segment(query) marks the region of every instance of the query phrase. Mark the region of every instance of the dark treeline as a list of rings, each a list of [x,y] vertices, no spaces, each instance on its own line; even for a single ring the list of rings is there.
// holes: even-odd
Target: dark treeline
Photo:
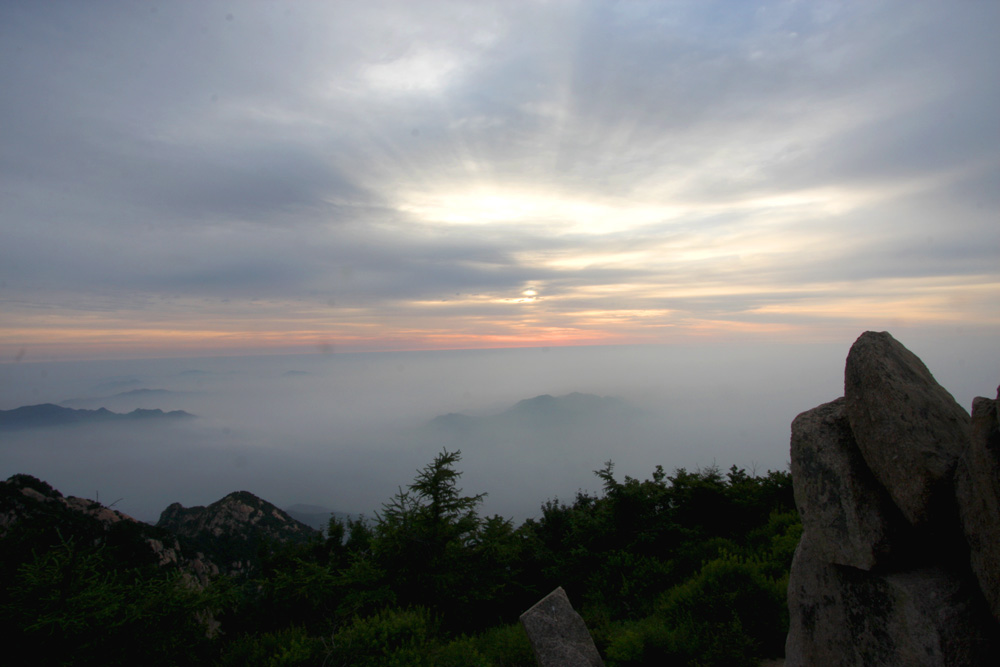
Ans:
[[[270,665],[534,665],[531,649],[517,621],[519,614],[560,585],[586,621],[608,665],[756,665],[762,657],[780,657],[787,628],[785,590],[791,558],[801,532],[788,471],[754,475],[738,468],[666,472],[658,466],[649,480],[616,479],[611,461],[596,473],[603,483],[602,494],[578,493],[572,501],[548,500],[537,517],[517,526],[505,518],[478,514],[483,495],[465,495],[459,485],[460,453],[444,451],[369,519],[331,520],[327,536],[307,544],[273,546],[260,551],[261,566],[251,576],[218,576],[205,584],[180,571],[168,571],[151,564],[130,564],[100,540],[63,539],[51,548],[2,552],[6,586],[0,603],[0,623],[35,664]]]

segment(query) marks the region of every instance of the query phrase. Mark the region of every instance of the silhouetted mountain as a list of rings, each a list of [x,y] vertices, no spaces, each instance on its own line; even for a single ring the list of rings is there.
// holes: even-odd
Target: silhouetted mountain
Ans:
[[[459,413],[451,413],[436,417],[428,423],[427,428],[433,432],[456,434],[471,434],[485,430],[504,428],[531,429],[569,429],[609,420],[628,419],[639,413],[621,399],[574,392],[565,396],[557,397],[546,394],[523,400],[499,414],[481,417],[475,417]]]
[[[182,410],[166,412],[158,409],[137,409],[127,413],[116,413],[103,408],[92,410],[67,408],[53,404],[41,404],[30,406],[23,406],[12,410],[0,411],[0,430],[14,430],[30,428],[72,425],[102,422],[115,422],[171,419],[171,420],[191,418],[195,416]]]
[[[422,428],[420,436],[424,446],[471,450],[482,449],[492,450],[514,446],[545,446],[546,451],[569,453],[581,442],[597,439],[609,440],[628,430],[643,415],[639,410],[618,398],[578,393],[558,397],[546,394],[523,400],[500,413],[486,416],[471,416],[459,413],[452,413],[435,417]]]
[[[68,399],[60,402],[62,406],[78,408],[111,408],[124,406],[139,407],[142,403],[157,402],[180,396],[188,395],[192,392],[179,392],[162,389],[139,388],[106,396]]]
[[[429,422],[428,426],[436,430],[445,430],[455,432],[467,431],[471,430],[482,423],[483,419],[469,416],[461,413],[450,413],[436,417]]]
[[[514,421],[539,426],[560,426],[582,421],[602,418],[612,415],[622,415],[627,409],[626,403],[619,399],[575,392],[561,397],[556,397],[546,394],[523,400],[497,417],[506,421]]]

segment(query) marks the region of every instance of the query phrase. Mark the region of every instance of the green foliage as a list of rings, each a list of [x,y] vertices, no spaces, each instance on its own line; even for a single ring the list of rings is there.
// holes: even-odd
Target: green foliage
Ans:
[[[535,667],[536,663],[532,649],[525,632],[519,623],[515,623],[491,628],[477,635],[459,637],[436,648],[432,654],[432,663],[437,667]]]
[[[620,550],[605,553],[587,580],[583,602],[604,607],[609,616],[616,618],[637,618],[649,614],[655,597],[666,588],[673,579],[673,565],[671,561]]]
[[[293,626],[278,631],[241,636],[228,644],[216,664],[220,667],[244,667],[250,665],[264,667],[304,667],[322,664],[327,656],[327,648],[322,639],[312,636],[304,628]]]
[[[766,655],[781,655],[787,624],[783,587],[801,528],[793,502],[789,474],[770,472],[760,477],[734,467],[724,476],[716,467],[693,472],[678,468],[670,477],[658,466],[649,480],[615,479],[613,463],[609,462],[595,473],[603,482],[604,496],[578,494],[573,505],[551,501],[542,506],[542,517],[523,526],[532,534],[528,556],[541,574],[535,583],[541,593],[561,584],[577,604],[610,664],[631,665],[689,664],[739,664]],[[749,599],[760,608],[748,616],[741,606]],[[730,587],[724,596],[719,581]],[[662,592],[672,591],[668,600]]]
[[[607,638],[606,652],[609,666],[678,664],[700,667],[755,666],[762,656],[781,656],[787,624],[783,583],[769,579],[761,573],[760,564],[743,561],[732,555],[708,562],[695,577],[670,590],[662,596],[653,615],[635,622],[620,624]]]
[[[443,452],[430,464],[419,472],[414,482],[384,505],[377,519],[375,538],[372,543],[376,559],[394,565],[401,574],[415,579],[449,560],[449,552],[467,545],[472,541],[481,521],[475,511],[485,495],[463,496],[456,484],[461,473],[454,470],[452,466],[460,460],[460,452]],[[421,593],[434,594],[442,583],[432,577],[426,581],[413,583]],[[446,577],[451,572],[436,572]]]
[[[329,664],[368,667],[390,666],[395,667],[420,667],[430,664],[428,646],[437,632],[429,611],[423,608],[400,609],[390,608],[368,617],[357,617],[333,635]]]
[[[364,515],[356,519],[349,520],[347,525],[348,535],[344,545],[348,554],[366,554],[369,552],[374,535]]]
[[[509,610],[511,596],[521,590],[516,577],[520,559],[520,541],[510,521],[499,517],[481,518],[476,511],[486,494],[464,495],[458,485],[460,474],[453,466],[462,458],[460,452],[443,452],[419,472],[414,482],[383,505],[369,543],[372,563],[385,574],[398,603],[405,605],[424,605],[439,613],[450,630],[473,630],[495,622],[498,614]]]
[[[269,613],[284,624],[292,623],[305,627],[314,627],[329,617],[336,611],[338,602],[337,589],[339,581],[336,573],[327,566],[319,563],[296,559],[288,568],[275,572],[261,587]]]
[[[535,661],[531,647],[520,624],[511,624],[495,627],[476,635],[447,638],[428,609],[420,607],[403,609],[392,607],[366,617],[356,617],[335,633],[330,644],[326,664],[336,665],[391,666],[478,667],[534,667]]]
[[[358,557],[351,561],[350,565],[339,572],[340,597],[336,618],[342,619],[371,614],[384,607],[396,604],[397,598],[390,584],[390,576],[368,558]]]
[[[266,546],[259,553],[260,566],[251,577],[221,577],[204,591],[179,575],[146,564],[149,554],[130,555],[142,541],[133,535],[112,535],[70,515],[58,517],[58,529],[79,530],[84,539],[59,542],[53,529],[18,527],[0,542],[0,562],[8,582],[0,597],[0,620],[14,644],[28,646],[33,663],[74,665],[119,663],[250,665],[417,665],[505,667],[535,663],[517,616],[557,586],[566,588],[610,665],[754,665],[763,656],[781,656],[787,625],[785,590],[790,563],[801,533],[787,471],[755,475],[734,467],[724,474],[716,468],[667,474],[658,466],[648,480],[616,479],[611,461],[595,472],[604,487],[601,496],[579,492],[570,504],[553,498],[542,505],[541,516],[516,527],[504,517],[477,514],[485,494],[467,495],[458,487],[460,453],[444,451],[382,507],[374,521],[330,519],[326,540]],[[221,625],[222,632],[209,637],[209,628]]]
[[[714,656],[712,664],[729,664],[737,656],[781,656],[787,624],[784,587],[782,582],[771,579],[762,573],[762,564],[743,560],[735,556],[725,556],[706,564],[695,577],[667,592],[661,600],[658,614],[663,616],[671,627],[682,629],[689,640],[688,650],[690,656],[703,656],[705,660]]]
[[[7,582],[6,600],[0,611],[0,624],[18,638],[17,647],[36,664],[87,665],[91,664],[114,665],[121,664],[180,665],[197,661],[207,647],[211,616],[215,601],[210,591],[202,590],[180,574],[119,570],[111,568],[103,548],[85,548],[68,541],[22,564],[12,581]]]

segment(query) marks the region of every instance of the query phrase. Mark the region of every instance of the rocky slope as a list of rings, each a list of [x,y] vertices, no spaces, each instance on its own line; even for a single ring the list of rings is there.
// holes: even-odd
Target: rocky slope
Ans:
[[[79,544],[103,547],[112,559],[127,567],[154,565],[180,568],[197,575],[207,575],[217,571],[214,565],[192,552],[185,550],[173,534],[138,521],[129,516],[95,501],[71,496],[64,496],[45,482],[28,475],[18,474],[0,483],[0,561],[6,566],[15,567],[33,553],[39,553],[69,540]]]
[[[935,380],[922,361],[887,333],[866,332],[852,345],[845,367],[845,396],[801,414],[792,422],[791,461],[796,504],[805,530],[793,563],[788,590],[790,629],[786,645],[787,667],[813,665],[1000,665],[1000,437],[997,400],[976,398],[971,418]]]
[[[298,521],[279,508],[247,491],[238,491],[230,494],[206,507],[200,506],[185,508],[179,503],[173,503],[162,512],[156,526],[177,535],[200,551],[211,554],[224,570],[232,572],[245,572],[257,566],[261,550],[273,549],[286,543],[304,543],[321,537],[321,532]]]
[[[247,574],[259,566],[261,555],[291,543],[302,543],[321,538],[321,532],[301,523],[273,505],[245,491],[235,492],[206,507],[185,508],[176,502],[163,511],[157,526],[151,526],[92,500],[63,495],[48,484],[29,475],[15,475],[0,484],[0,568],[15,568],[33,553],[41,553],[64,542],[103,548],[113,561],[126,568],[153,566],[178,568],[200,579],[222,572]]]

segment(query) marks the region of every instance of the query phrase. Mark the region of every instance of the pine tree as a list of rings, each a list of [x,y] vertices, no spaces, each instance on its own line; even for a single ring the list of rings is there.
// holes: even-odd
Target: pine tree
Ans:
[[[414,481],[395,495],[376,515],[377,522],[373,544],[373,555],[378,565],[392,577],[392,586],[401,603],[437,606],[460,604],[467,596],[466,585],[471,578],[469,548],[475,543],[482,521],[476,512],[486,493],[466,497],[458,486],[461,473],[453,468],[461,458],[461,451],[449,452],[445,450],[419,472]]]

